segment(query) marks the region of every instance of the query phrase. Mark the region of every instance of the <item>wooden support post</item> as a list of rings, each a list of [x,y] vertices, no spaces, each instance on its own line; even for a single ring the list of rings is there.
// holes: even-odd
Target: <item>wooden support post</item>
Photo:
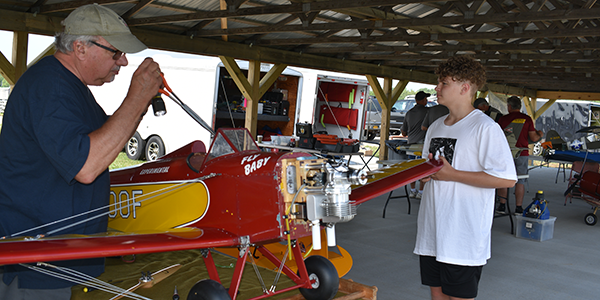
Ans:
[[[489,90],[485,90],[487,91],[480,91],[478,94],[477,98],[486,98],[489,92]]]
[[[542,115],[540,114],[542,114],[555,103],[557,99],[549,99],[545,104],[536,111],[534,116],[533,119],[534,121]]]
[[[227,18],[222,18],[220,19],[221,25],[221,29],[225,30],[229,29],[228,28]],[[220,0],[220,9],[223,10],[227,10],[227,4],[225,0]],[[228,37],[227,35],[223,35],[221,36],[223,41],[228,41]]]
[[[528,115],[533,118],[535,114],[535,106],[532,106],[532,104],[529,98],[530,97],[524,96],[522,98],[522,102],[526,109]]]
[[[408,83],[408,80],[400,81],[392,90],[392,78],[384,78],[384,87],[382,88],[376,76],[370,75],[366,75],[367,79],[373,90],[382,109],[380,132],[380,145],[379,156],[380,160],[386,160],[388,156],[387,146],[386,146],[385,142],[389,137],[390,115],[392,107]]]
[[[257,124],[258,102],[261,96],[259,93],[260,87],[260,61],[250,61],[249,64],[248,76],[248,80],[251,86],[250,93],[246,100],[246,106],[245,127],[249,130],[252,137],[256,138],[257,128]]]
[[[258,102],[262,96],[275,81],[287,66],[284,64],[278,64],[271,68],[267,74],[261,79],[260,76],[260,61],[250,61],[249,64],[248,77],[246,77],[233,58],[223,56],[219,56],[225,67],[228,71],[238,88],[246,99],[246,104],[245,127],[249,130],[252,137],[256,138],[257,128],[257,124]]]
[[[28,32],[19,31],[15,31],[13,35],[12,63],[15,68],[15,83],[26,70],[27,68],[27,54],[28,36]]]
[[[45,57],[51,55],[53,55],[56,51],[54,44],[51,44],[43,51],[27,65],[27,69],[28,68],[35,64],[40,60]]]
[[[17,80],[15,74],[15,69],[13,65],[11,63],[1,52],[0,55],[0,73],[9,84],[10,86],[14,86]]]
[[[21,75],[26,71],[27,67],[27,55],[28,33],[21,31],[16,31],[13,33],[12,56],[12,60],[10,61],[0,52],[0,73],[10,85],[12,89],[18,80]]]

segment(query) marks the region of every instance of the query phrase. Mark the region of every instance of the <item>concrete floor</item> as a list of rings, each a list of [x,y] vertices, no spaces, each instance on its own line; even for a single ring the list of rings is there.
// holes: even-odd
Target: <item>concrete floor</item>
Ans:
[[[556,184],[557,168],[545,168],[530,169],[529,190],[525,193],[524,206],[529,205],[537,190],[543,190],[549,203],[550,215],[556,217],[553,238],[542,242],[517,238],[510,233],[510,221],[508,217],[495,218],[492,230],[492,257],[484,267],[477,299],[561,299],[600,299],[600,225],[590,226],[583,223],[584,216],[591,211],[591,205],[580,199],[576,199],[564,206],[563,194],[567,187],[561,173]],[[386,219],[382,218],[382,212],[387,196],[382,196],[362,204],[358,209],[358,215],[350,222],[337,224],[337,244],[349,251],[354,260],[353,269],[344,277],[363,284],[378,286],[378,299],[384,300],[399,299],[430,299],[429,288],[420,284],[418,257],[412,253],[415,241],[417,213],[419,208],[419,201],[412,198],[412,213],[407,215],[407,202],[405,198],[391,200],[386,212]],[[404,188],[399,188],[394,194],[404,194]],[[514,194],[509,205],[514,209]],[[565,175],[570,176],[568,168]]]

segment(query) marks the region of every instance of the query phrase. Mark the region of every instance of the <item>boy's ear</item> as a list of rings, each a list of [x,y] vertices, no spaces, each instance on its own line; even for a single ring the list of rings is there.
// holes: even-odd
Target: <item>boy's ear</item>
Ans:
[[[461,86],[461,94],[465,94],[470,92],[471,88],[471,84],[470,86],[469,82],[463,82]]]

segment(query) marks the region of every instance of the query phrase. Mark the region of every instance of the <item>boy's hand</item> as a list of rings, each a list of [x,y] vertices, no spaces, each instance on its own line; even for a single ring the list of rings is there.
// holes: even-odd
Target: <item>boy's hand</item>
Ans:
[[[422,179],[423,182],[427,182],[432,179],[437,180],[445,181],[449,181],[452,180],[452,173],[454,169],[445,158],[441,155],[440,154],[439,159],[441,159],[443,163],[443,166],[439,171],[432,175],[428,177]],[[434,159],[432,153],[429,153],[428,158],[430,160]]]

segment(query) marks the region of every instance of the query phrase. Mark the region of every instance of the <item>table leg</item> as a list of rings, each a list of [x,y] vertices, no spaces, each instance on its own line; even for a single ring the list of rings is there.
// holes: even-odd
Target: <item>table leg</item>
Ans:
[[[411,210],[411,206],[409,194],[407,185],[404,186],[405,191],[405,195],[400,196],[396,196],[392,197],[392,195],[394,191],[391,191],[388,195],[388,197],[384,206],[382,218],[385,218],[385,215],[388,203],[389,203],[390,199],[394,199],[399,198],[406,197],[408,204],[408,214],[410,214]]]

